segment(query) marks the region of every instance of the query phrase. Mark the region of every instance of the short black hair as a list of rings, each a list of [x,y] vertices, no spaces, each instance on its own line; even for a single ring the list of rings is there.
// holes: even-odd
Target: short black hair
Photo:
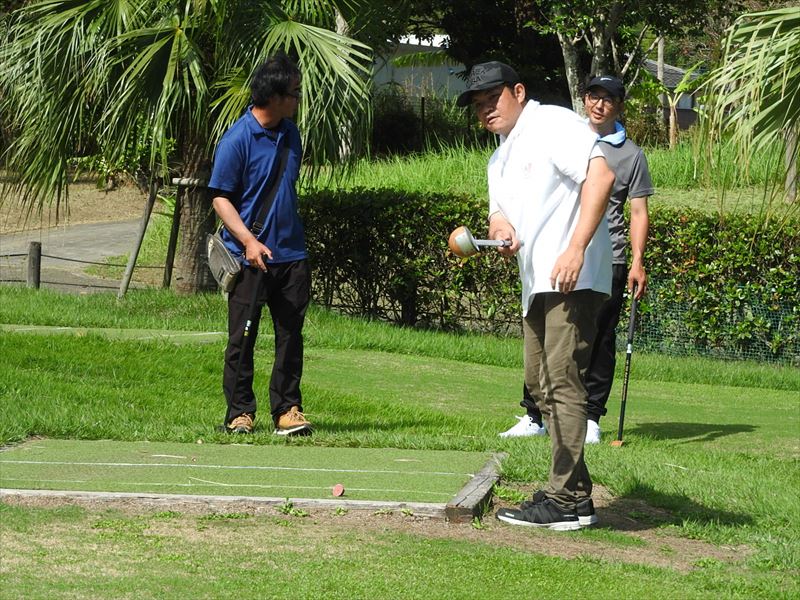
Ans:
[[[300,70],[287,54],[279,52],[270,57],[255,70],[250,85],[253,104],[259,107],[266,106],[273,96],[282,96],[287,95],[294,79],[299,79],[301,75]]]

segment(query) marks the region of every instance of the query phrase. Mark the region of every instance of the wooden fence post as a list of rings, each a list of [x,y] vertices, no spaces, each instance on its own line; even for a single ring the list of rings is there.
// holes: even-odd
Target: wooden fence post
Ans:
[[[149,220],[157,195],[160,185],[159,180],[153,180],[150,184],[150,192],[145,207],[139,229],[137,240],[129,258],[123,278],[121,282],[117,297],[122,298],[126,293],[130,283],[135,265],[143,240]]]
[[[182,200],[185,188],[179,185],[176,191],[176,197],[167,252],[162,288],[166,289],[170,287],[178,238]]]
[[[423,152],[426,148],[426,127],[425,104],[425,98],[423,95],[420,100],[420,109],[421,131],[421,149]]]
[[[41,267],[41,243],[33,241],[29,245],[27,264],[27,288],[40,289]]]

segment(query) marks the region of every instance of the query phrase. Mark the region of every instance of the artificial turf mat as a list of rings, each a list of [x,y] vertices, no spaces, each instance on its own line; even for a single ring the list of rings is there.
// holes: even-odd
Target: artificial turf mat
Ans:
[[[345,487],[347,499],[355,500],[440,503],[448,502],[484,465],[490,457],[490,453],[474,452],[356,448],[330,448],[310,446],[264,446],[229,444],[206,444],[38,439],[4,449],[0,454],[0,487],[14,489],[173,494],[302,498],[330,498],[332,487],[340,483]]]

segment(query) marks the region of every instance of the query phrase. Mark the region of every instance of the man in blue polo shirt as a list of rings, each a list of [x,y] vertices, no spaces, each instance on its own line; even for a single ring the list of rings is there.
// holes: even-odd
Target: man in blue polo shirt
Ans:
[[[269,308],[275,332],[275,355],[269,388],[271,415],[278,435],[309,435],[312,427],[303,415],[300,385],[303,363],[302,329],[310,293],[310,278],[303,226],[298,214],[296,188],[302,154],[300,135],[292,120],[299,104],[301,78],[300,69],[283,53],[271,57],[255,71],[251,84],[252,104],[223,136],[215,152],[214,165],[210,182],[214,209],[224,225],[222,236],[226,245],[244,266],[228,299],[228,344],[225,355],[223,387],[228,406],[225,428],[232,433],[252,433],[257,405],[253,389],[254,362],[253,357],[262,308],[266,304]],[[272,185],[278,187],[259,234],[252,233],[253,225]],[[245,329],[254,296],[256,312],[245,337]],[[286,151],[285,168],[278,167]]]

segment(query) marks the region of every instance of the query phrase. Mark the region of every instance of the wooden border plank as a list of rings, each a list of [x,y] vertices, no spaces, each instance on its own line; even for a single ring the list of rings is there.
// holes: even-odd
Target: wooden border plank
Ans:
[[[493,454],[484,466],[445,506],[445,514],[447,519],[452,522],[459,523],[468,522],[482,515],[491,500],[493,487],[500,475],[500,466],[503,460],[507,457],[506,453]]]

